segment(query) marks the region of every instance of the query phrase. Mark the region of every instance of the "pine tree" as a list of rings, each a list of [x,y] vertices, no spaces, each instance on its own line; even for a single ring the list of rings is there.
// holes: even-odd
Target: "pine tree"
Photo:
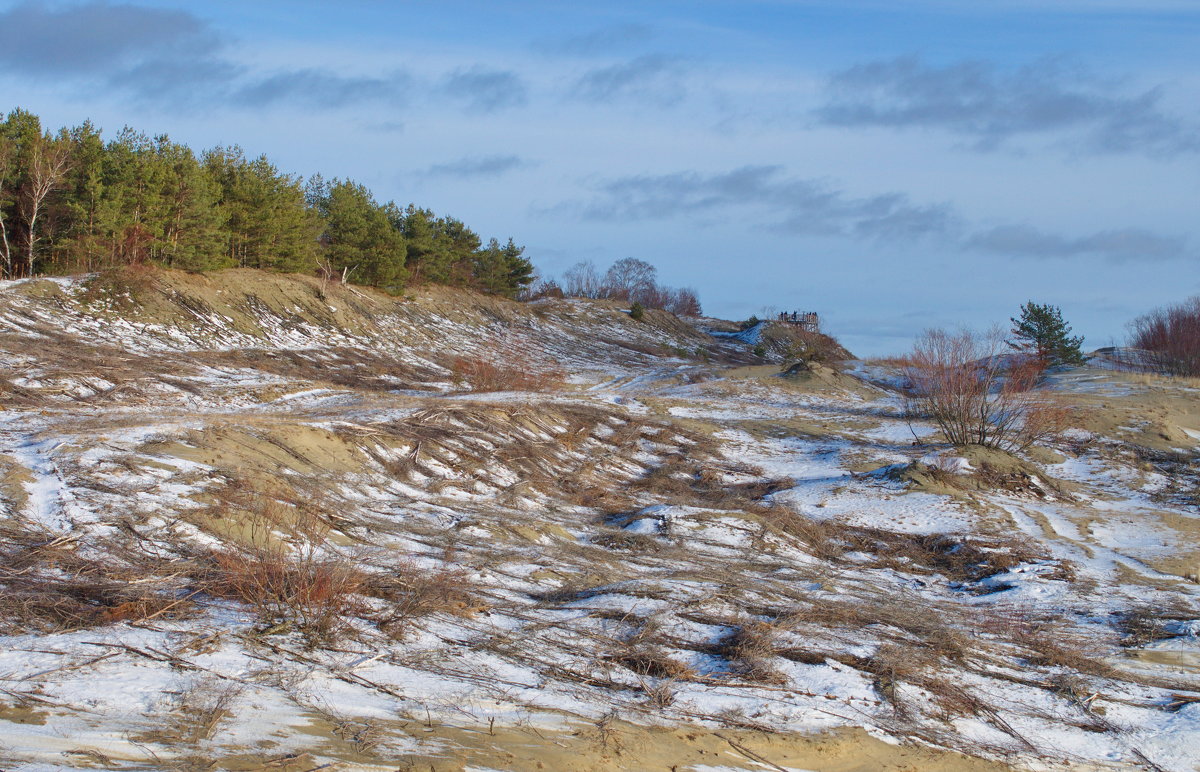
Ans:
[[[1010,318],[1013,325],[1009,344],[1013,349],[1033,355],[1048,365],[1084,363],[1085,359],[1081,350],[1082,336],[1070,337],[1071,327],[1064,322],[1059,308],[1048,304],[1038,304],[1031,301],[1022,305],[1020,318]]]
[[[460,219],[412,206],[402,210],[393,203],[379,204],[365,186],[315,175],[307,181],[281,171],[265,156],[250,158],[238,146],[216,147],[199,156],[188,146],[125,127],[108,143],[90,121],[55,134],[44,130],[37,115],[18,108],[0,118],[0,279],[49,272],[91,271],[143,263],[197,272],[234,266],[288,272],[335,272],[395,294],[409,282],[449,284],[512,297],[532,281],[533,266],[511,239],[505,245],[493,239],[487,243]]]
[[[395,208],[391,205],[379,205],[365,186],[348,180],[335,180],[330,184],[328,201],[323,205],[326,212],[323,240],[325,244],[325,258],[334,270],[344,272],[355,280],[394,294],[403,291],[407,275],[405,264],[406,251],[404,236],[393,227],[388,214]]]

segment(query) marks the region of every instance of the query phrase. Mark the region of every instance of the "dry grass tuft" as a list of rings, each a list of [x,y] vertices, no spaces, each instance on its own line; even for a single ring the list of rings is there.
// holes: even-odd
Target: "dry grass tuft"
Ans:
[[[741,625],[732,633],[720,641],[714,649],[714,653],[730,661],[732,674],[746,681],[758,683],[775,684],[784,684],[788,680],[769,661],[778,654],[779,645],[778,640],[780,630],[772,624],[760,621],[751,621]]]
[[[622,666],[639,676],[677,681],[695,678],[696,674],[691,667],[673,658],[659,647],[641,643],[636,643],[628,646],[623,650],[607,657],[606,659]]]
[[[486,612],[487,606],[481,599],[475,583],[463,571],[447,568],[433,571],[423,570],[411,565],[402,564],[381,572],[373,572],[367,576],[362,590],[364,594],[388,602],[385,610],[373,616],[381,630],[395,638],[403,638],[417,619],[439,613],[460,616],[471,616]]]

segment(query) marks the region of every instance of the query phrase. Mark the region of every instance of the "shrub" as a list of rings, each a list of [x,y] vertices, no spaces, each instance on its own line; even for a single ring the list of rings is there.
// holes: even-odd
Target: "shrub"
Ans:
[[[639,302],[635,301],[631,306],[629,313],[631,319],[638,321],[642,321],[645,314],[645,307]]]
[[[946,440],[955,445],[975,444],[1009,450],[1022,449],[1056,434],[1067,427],[1071,412],[1048,396],[1032,391],[1042,371],[1042,362],[1032,357],[1002,355],[1004,340],[998,328],[982,336],[968,330],[955,333],[934,329],[923,333],[909,358],[905,373],[909,383],[908,402],[909,412],[927,416],[940,428]]]
[[[332,639],[342,630],[344,617],[356,609],[355,597],[366,583],[366,576],[343,555],[321,556],[309,545],[294,551],[286,544],[277,543],[235,551],[228,549],[211,553],[208,557],[206,571],[202,581],[205,591],[214,596],[240,601],[252,606],[264,621],[289,623],[295,626],[313,643]]]
[[[799,329],[787,329],[781,333],[781,340],[787,341],[784,350],[784,359],[797,359],[809,362],[834,363],[851,358],[849,352],[832,336],[822,333]]]
[[[535,363],[520,355],[505,356],[502,352],[497,352],[492,356],[463,356],[454,358],[450,364],[452,381],[457,385],[475,392],[524,391],[547,391],[560,388],[565,380],[565,373],[555,366]]]
[[[565,297],[563,290],[558,282],[552,279],[537,281],[522,290],[517,296],[519,300],[528,301],[540,300],[546,298],[561,299]]]
[[[1200,376],[1200,295],[1179,304],[1157,309],[1131,322],[1132,336],[1131,345],[1146,352],[1146,365],[1152,370],[1163,374],[1179,376]]]

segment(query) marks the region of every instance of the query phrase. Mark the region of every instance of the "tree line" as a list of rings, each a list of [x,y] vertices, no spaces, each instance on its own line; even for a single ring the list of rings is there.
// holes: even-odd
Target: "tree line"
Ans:
[[[217,147],[198,154],[163,135],[151,136],[126,127],[107,143],[91,121],[52,134],[33,113],[17,108],[0,121],[0,270],[5,278],[84,272],[148,263],[195,272],[235,267],[324,274],[395,293],[412,283],[449,284],[514,297],[533,280],[533,266],[513,240],[487,242],[458,219],[412,205],[402,208],[393,202],[379,203],[367,187],[347,179],[304,178],[282,172],[264,156],[251,158],[238,146]]]
[[[675,288],[658,284],[656,267],[645,261],[627,256],[617,261],[602,275],[591,261],[581,261],[565,271],[561,282],[553,278],[540,279],[522,295],[531,299],[543,297],[569,297],[618,300],[642,307],[666,310],[681,316],[701,316],[702,310],[696,290],[688,287]]]

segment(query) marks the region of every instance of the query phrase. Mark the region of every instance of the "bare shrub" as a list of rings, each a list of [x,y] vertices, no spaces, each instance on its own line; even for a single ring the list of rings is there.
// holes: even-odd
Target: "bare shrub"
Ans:
[[[562,288],[556,280],[553,279],[537,280],[517,296],[522,300],[531,301],[549,298],[556,299],[563,299],[565,295]]]
[[[211,516],[239,524],[239,541],[195,555],[191,572],[199,589],[212,596],[238,601],[251,606],[265,622],[293,627],[301,632],[312,645],[335,639],[345,628],[345,618],[359,610],[359,596],[368,578],[350,557],[330,546],[331,519],[326,510],[327,504],[316,491],[302,491],[278,484],[257,485],[248,479],[234,477],[215,491]]]
[[[685,287],[674,290],[670,305],[666,309],[679,316],[688,317],[697,317],[702,315],[702,308],[696,289],[689,287]]]
[[[648,705],[661,710],[667,708],[675,702],[676,696],[676,691],[674,687],[674,680],[669,679],[653,683],[642,682],[641,689],[646,695],[646,701]]]
[[[1147,364],[1152,371],[1175,376],[1200,376],[1200,295],[1176,305],[1160,308],[1134,320],[1131,324],[1132,336],[1131,345],[1146,352]]]
[[[163,739],[188,745],[197,745],[212,739],[222,723],[233,717],[239,700],[245,689],[244,684],[223,682],[212,676],[191,685],[177,696],[175,711],[161,731]]]
[[[314,644],[333,639],[343,630],[345,617],[358,609],[357,595],[366,583],[366,577],[349,559],[342,556],[323,557],[311,545],[295,551],[284,543],[242,549],[218,551],[210,553],[202,580],[203,587],[211,595],[244,602],[254,608],[265,621],[289,624],[297,628]]]
[[[932,328],[924,333],[909,356],[905,372],[909,385],[907,404],[910,415],[925,415],[935,422],[949,443],[956,445],[972,444],[1009,450],[1019,450],[1059,433],[1069,425],[1070,411],[1049,397],[1033,391],[1042,371],[1040,365],[1029,358],[1004,355],[1004,338],[999,328],[982,335],[966,330],[954,333]]]
[[[549,391],[561,388],[566,378],[566,373],[560,367],[547,361],[539,361],[530,355],[528,346],[519,341],[501,340],[480,355],[459,356],[452,359],[449,365],[452,381],[457,385],[476,392],[519,391]]]
[[[1065,403],[1064,399],[1058,395],[1039,393],[1037,396],[1025,403],[1020,430],[1021,448],[1027,448],[1031,446],[1056,440],[1067,429],[1079,424],[1080,413],[1077,409]]]

